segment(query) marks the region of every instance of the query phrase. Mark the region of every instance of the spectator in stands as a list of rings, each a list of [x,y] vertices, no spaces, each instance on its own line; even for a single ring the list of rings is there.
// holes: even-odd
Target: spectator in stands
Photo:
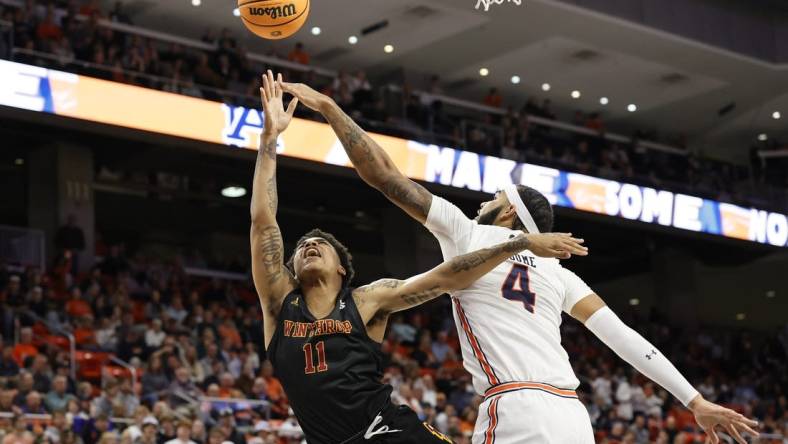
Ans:
[[[4,345],[2,348],[2,354],[0,354],[0,377],[7,377],[16,376],[19,374],[20,368],[15,359],[13,355],[14,347],[11,345]]]
[[[13,349],[12,354],[13,358],[20,367],[24,367],[26,359],[30,357],[35,357],[38,353],[38,349],[33,343],[33,330],[29,327],[20,328],[20,339]]]
[[[260,438],[262,444],[268,444],[276,442],[276,436],[273,432],[273,429],[268,421],[264,420],[261,420],[256,422],[253,429],[256,437]],[[249,444],[249,441],[246,442]]]
[[[234,321],[232,318],[228,317],[218,328],[220,337],[229,342],[223,344],[230,347],[234,349],[242,347],[242,340]]]
[[[32,433],[27,430],[27,422],[23,415],[16,414],[12,418],[11,423],[13,424],[13,428],[10,433],[7,433],[3,439],[3,444],[32,444],[34,441],[34,437]]]
[[[50,3],[47,7],[46,15],[43,21],[40,22],[36,29],[36,36],[40,44],[45,51],[51,51],[51,44],[60,40],[63,34],[60,27],[55,20],[55,11],[54,4]]]
[[[188,315],[188,311],[184,308],[182,299],[180,295],[177,295],[172,298],[172,303],[166,307],[165,311],[165,315],[171,319],[174,319],[180,325]]]
[[[82,434],[82,439],[85,444],[95,444],[99,443],[105,433],[111,430],[112,426],[108,414],[102,413],[95,414],[95,419],[87,423]]]
[[[116,1],[113,10],[110,12],[109,17],[111,21],[132,25],[133,24],[128,14],[124,10],[122,1]]]
[[[145,337],[145,343],[148,348],[154,349],[160,347],[164,341],[166,334],[162,329],[162,324],[161,319],[155,318],[151,321],[150,326],[146,332]]]
[[[219,397],[228,398],[232,397],[234,389],[234,378],[230,372],[223,372],[219,377]]]
[[[309,54],[305,51],[304,46],[302,42],[297,42],[293,50],[289,53],[288,58],[289,61],[306,65],[310,64],[310,58]]]
[[[92,309],[90,305],[83,297],[81,289],[75,286],[70,290],[70,297],[65,306],[66,313],[73,318],[80,318],[85,316],[92,315]]]
[[[489,91],[483,102],[487,106],[499,108],[502,107],[503,99],[502,95],[499,92],[497,88],[493,87]]]
[[[73,394],[67,392],[67,379],[63,376],[56,376],[52,382],[52,388],[46,396],[45,401],[44,401],[47,408],[50,412],[65,411],[69,401],[77,399]]]
[[[437,340],[432,345],[432,353],[438,363],[443,363],[447,361],[457,361],[457,356],[452,347],[448,343],[448,333],[445,331],[440,331],[437,336]]]
[[[218,427],[214,427],[209,431],[207,444],[223,444],[225,440],[224,433]]]
[[[63,442],[65,435],[69,430],[69,425],[66,420],[65,409],[53,410],[50,423],[46,427],[43,434],[45,442],[50,442],[59,443]]]
[[[178,424],[176,430],[176,437],[173,439],[165,442],[165,444],[198,444],[190,439],[191,433],[191,429],[192,425],[190,421],[186,420],[181,420]]]
[[[262,366],[261,371],[261,375],[266,382],[268,399],[272,402],[272,416],[280,418],[286,417],[287,407],[287,399],[282,385],[278,378],[273,375],[273,367],[270,361],[265,361]]]
[[[21,411],[26,414],[46,414],[47,412],[46,408],[42,402],[42,398],[40,393],[34,390],[29,392],[28,392],[25,398],[25,403],[21,407]]]
[[[179,367],[175,372],[175,378],[172,382],[169,387],[170,396],[169,403],[171,406],[176,407],[188,403],[188,401],[177,395],[179,393],[189,397],[196,398],[200,395],[200,391],[191,379],[191,375],[187,367]]]
[[[593,112],[588,115],[584,123],[584,126],[597,132],[598,133],[604,133],[605,127],[599,112]]]
[[[438,363],[432,352],[432,345],[433,343],[429,331],[425,331],[420,338],[418,348],[411,353],[411,357],[418,363],[420,367],[437,367]]]
[[[14,336],[15,319],[17,315],[16,310],[22,307],[25,301],[21,286],[21,278],[17,275],[11,275],[9,279],[7,287],[2,291],[0,291],[0,305],[3,315],[2,336],[8,338]],[[19,365],[22,365],[15,352],[14,357]]]
[[[225,408],[220,411],[217,427],[222,431],[225,440],[235,443],[243,442],[243,437],[236,427],[234,413],[231,408]]]
[[[81,8],[80,6],[79,13],[82,15],[88,16],[92,16],[96,14],[100,15],[102,11],[101,10],[100,0],[88,0]]]
[[[372,105],[373,97],[372,85],[370,83],[364,70],[358,70],[355,75],[351,78],[349,83],[350,91],[353,97],[354,108],[361,111],[365,111]]]
[[[142,434],[139,440],[139,444],[158,444],[158,431],[159,423],[157,419],[153,416],[146,416],[143,421],[142,426]]]

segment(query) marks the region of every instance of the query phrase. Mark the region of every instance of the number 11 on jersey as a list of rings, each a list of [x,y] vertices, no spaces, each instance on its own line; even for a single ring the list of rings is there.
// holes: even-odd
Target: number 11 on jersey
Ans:
[[[520,301],[523,303],[525,309],[534,314],[534,310],[536,299],[536,294],[530,291],[529,274],[528,276],[529,268],[520,264],[513,264],[512,268],[510,272],[502,285],[501,290],[503,297],[509,300]]]
[[[317,369],[314,365],[313,360],[312,344],[308,343],[304,344],[303,349],[305,356],[305,374],[312,374],[316,372],[323,372],[328,370],[328,367],[326,363],[325,350],[325,345],[324,341],[320,341],[314,346],[317,351],[318,361]]]

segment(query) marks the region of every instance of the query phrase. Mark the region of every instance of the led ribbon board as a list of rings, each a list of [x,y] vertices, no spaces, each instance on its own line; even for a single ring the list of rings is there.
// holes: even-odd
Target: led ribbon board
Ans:
[[[545,194],[554,205],[691,231],[707,233],[781,247],[788,246],[788,220],[784,214],[743,207],[687,195],[573,173],[545,167],[382,135],[371,135],[385,149],[399,169],[413,179],[489,193],[511,183],[528,185]],[[0,60],[0,105],[47,113],[248,149],[256,149],[263,122],[261,110],[241,107],[27,65]],[[295,118],[287,131],[279,139],[278,152],[282,155],[337,165],[352,166],[329,125]]]

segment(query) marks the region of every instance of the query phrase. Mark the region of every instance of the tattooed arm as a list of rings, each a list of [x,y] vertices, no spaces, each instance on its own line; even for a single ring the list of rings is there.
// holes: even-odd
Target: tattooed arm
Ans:
[[[442,294],[466,288],[514,254],[529,248],[529,239],[523,234],[504,243],[455,257],[447,261],[427,272],[404,281],[392,279],[383,279],[355,290],[354,297],[357,305],[365,320],[388,315],[390,313],[407,309],[431,300]]]
[[[432,201],[432,194],[422,186],[411,180],[399,171],[385,151],[362,129],[330,98],[315,91],[305,84],[281,83],[283,90],[295,96],[308,107],[321,113],[332,127],[361,178],[367,183],[381,192],[391,201],[421,223],[425,223]]]
[[[263,311],[264,318],[270,319],[278,316],[282,300],[294,287],[294,279],[285,266],[282,236],[276,220],[278,201],[276,179],[276,147],[278,134],[286,129],[297,104],[296,99],[284,111],[281,89],[277,89],[271,71],[263,76],[263,86],[261,94],[265,116],[265,125],[260,141],[253,182],[251,204],[251,225],[250,236],[253,278]],[[276,326],[276,322],[264,322],[266,347],[270,341]]]

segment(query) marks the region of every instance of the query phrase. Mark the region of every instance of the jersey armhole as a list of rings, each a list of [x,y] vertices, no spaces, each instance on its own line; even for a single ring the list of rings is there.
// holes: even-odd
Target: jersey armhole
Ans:
[[[353,295],[355,288],[348,288],[347,293],[346,299],[350,299],[353,307],[353,316],[362,329],[364,337],[370,341],[378,346],[382,346],[383,342],[385,339],[385,332],[384,335],[383,341],[379,342],[369,336],[367,329],[367,325],[363,321],[363,319],[356,305]],[[385,322],[388,323],[388,317]],[[388,327],[388,324],[385,326]]]
[[[292,291],[283,298],[281,307],[275,321],[274,332],[269,343],[264,345],[266,356],[273,364],[275,353],[271,353],[276,347],[281,334],[283,319],[284,309],[289,305],[288,303],[292,298],[295,291]],[[266,317],[263,315],[263,323],[266,323]],[[265,325],[263,325],[263,335],[265,335]]]

